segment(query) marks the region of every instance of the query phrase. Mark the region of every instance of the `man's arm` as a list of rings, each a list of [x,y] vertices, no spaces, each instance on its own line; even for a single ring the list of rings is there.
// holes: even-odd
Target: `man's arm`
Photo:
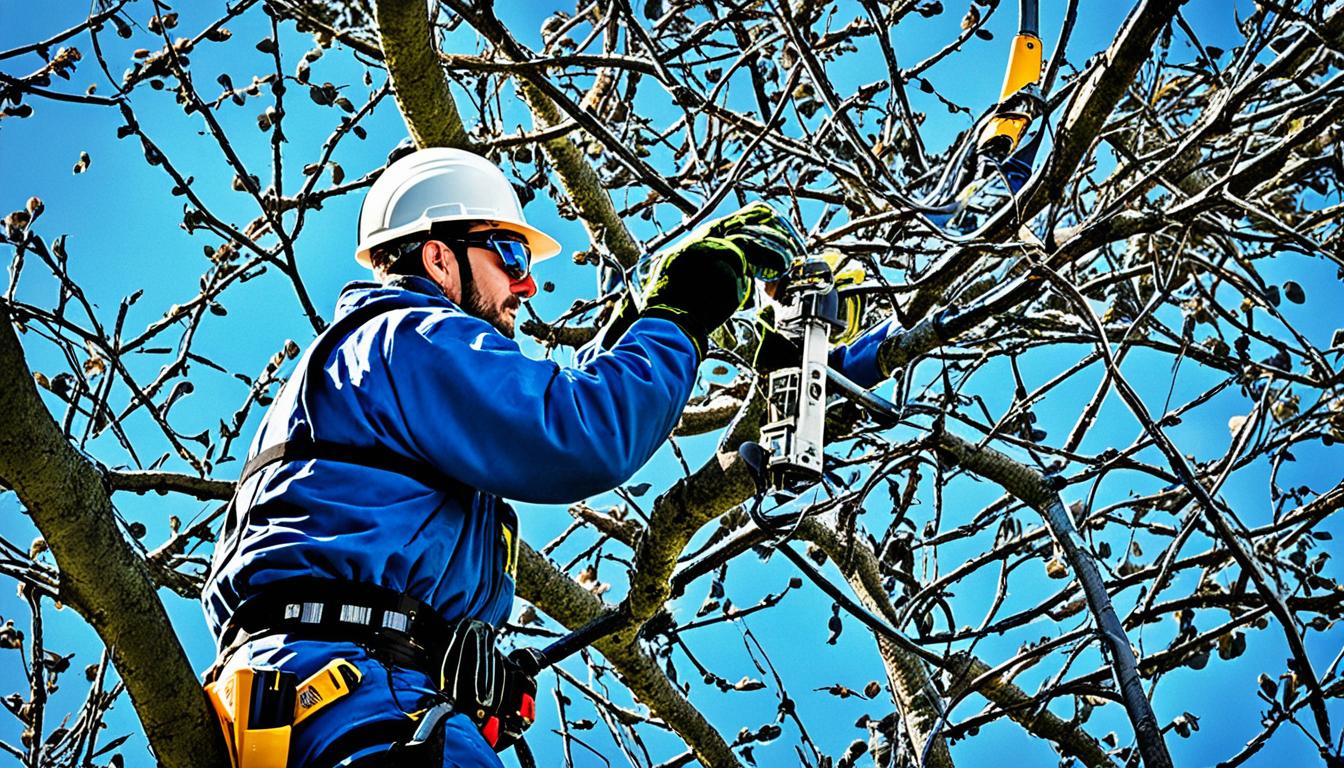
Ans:
[[[507,339],[476,318],[456,313],[438,313],[418,323],[410,319],[386,330],[385,356],[394,396],[385,406],[384,425],[407,450],[473,487],[514,500],[543,503],[567,503],[620,485],[648,460],[673,428],[689,395],[697,363],[696,350],[685,332],[668,320],[649,318],[637,321],[612,349],[597,355],[583,365],[570,368],[525,356],[514,341]]]
[[[785,221],[763,204],[755,204],[710,223],[659,259],[638,312],[631,300],[602,336],[607,350],[570,369],[524,357],[516,344],[491,330],[484,322],[456,313],[438,313],[408,333],[406,328],[389,329],[395,344],[384,349],[399,403],[426,404],[424,410],[400,419],[409,450],[476,488],[520,501],[569,502],[616,487],[644,464],[673,428],[689,395],[698,361],[707,352],[707,335],[740,309],[749,291],[751,274],[781,274],[802,246]]]
[[[828,361],[829,366],[865,389],[871,389],[886,379],[891,373],[882,371],[878,361],[879,350],[882,344],[902,332],[902,326],[892,317],[888,317],[846,345],[838,346],[831,350]]]

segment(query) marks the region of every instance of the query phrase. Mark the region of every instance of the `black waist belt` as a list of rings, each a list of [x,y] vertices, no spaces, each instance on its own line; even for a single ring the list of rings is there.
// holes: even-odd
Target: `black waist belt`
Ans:
[[[267,586],[262,593],[245,601],[232,615],[220,637],[224,650],[208,678],[217,673],[233,652],[252,639],[281,633],[292,639],[356,643],[380,661],[420,671],[436,681],[444,701],[442,712],[460,712],[475,722],[488,744],[498,752],[517,742],[535,719],[536,665],[528,668],[496,650],[497,630],[486,622],[470,619],[447,621],[419,600],[373,585],[331,580],[306,578],[285,580]],[[400,760],[386,765],[421,764],[422,760]],[[338,754],[329,747],[323,754]]]
[[[262,593],[246,600],[226,624],[220,638],[223,659],[233,649],[255,638],[277,634],[288,634],[298,639],[334,642],[355,642],[392,663],[433,674],[453,635],[455,623],[444,619],[425,603],[382,587],[354,582],[304,578],[283,581],[268,585]]]

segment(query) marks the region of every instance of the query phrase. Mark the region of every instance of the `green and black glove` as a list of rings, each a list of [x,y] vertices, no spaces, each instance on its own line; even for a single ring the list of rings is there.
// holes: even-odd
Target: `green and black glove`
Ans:
[[[773,281],[783,275],[794,262],[802,260],[806,253],[806,243],[787,219],[762,202],[755,202],[729,215],[711,222],[695,233],[702,237],[720,237],[726,239],[741,249],[755,278],[767,281]]]
[[[658,317],[672,321],[682,328],[695,344],[698,358],[703,358],[708,348],[707,335],[731,317],[744,303],[750,288],[746,260],[740,248],[723,238],[706,237],[691,240],[661,258],[649,280],[643,310],[639,311],[631,297],[627,296],[603,338],[603,345],[610,349],[635,320],[641,317]]]
[[[803,255],[803,242],[786,220],[763,203],[754,203],[730,215],[706,224],[661,258],[649,280],[642,313],[630,296],[626,297],[605,333],[603,345],[610,349],[638,317],[660,317],[678,324],[692,339],[702,359],[708,348],[708,335],[744,306],[750,293],[752,277],[771,280],[783,274],[792,262]]]

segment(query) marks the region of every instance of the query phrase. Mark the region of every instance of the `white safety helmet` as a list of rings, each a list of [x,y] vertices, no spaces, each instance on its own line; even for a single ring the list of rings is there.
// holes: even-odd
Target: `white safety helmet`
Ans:
[[[500,228],[518,232],[526,237],[533,264],[557,254],[561,248],[559,242],[526,223],[517,193],[502,171],[483,157],[464,150],[448,148],[426,148],[411,153],[393,162],[372,185],[361,207],[356,260],[365,267],[371,267],[370,252],[372,248],[418,232],[427,232],[433,224],[441,222],[483,220],[492,222]]]

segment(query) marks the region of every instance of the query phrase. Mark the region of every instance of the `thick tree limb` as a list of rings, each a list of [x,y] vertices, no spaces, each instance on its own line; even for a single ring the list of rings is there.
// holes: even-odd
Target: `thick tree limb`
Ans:
[[[992,668],[971,653],[954,653],[941,667],[951,674],[954,682],[951,692],[955,695],[968,686],[1002,708],[1012,720],[1029,732],[1058,744],[1064,754],[1076,757],[1092,768],[1111,768],[1114,764],[1101,744],[1077,726],[1061,719],[1043,707],[1027,706],[1034,698],[1002,675],[990,674]],[[843,574],[862,603],[894,626],[901,618],[885,595],[876,557],[870,548],[860,545],[846,545],[835,532],[815,519],[809,519],[799,526],[798,536],[819,546]],[[909,676],[907,682],[893,690],[922,692],[929,700],[924,708],[911,707],[910,711],[919,713],[918,718],[933,714],[933,720],[920,724],[920,730],[911,729],[910,716],[905,716],[908,733],[926,733],[935,725],[942,706],[942,698],[932,686],[923,662],[907,651],[896,646],[875,633],[889,678],[894,674]]]
[[[1153,44],[1161,30],[1170,22],[1185,0],[1144,0],[1129,16],[1114,41],[1102,55],[1100,64],[1094,67],[1071,99],[1056,133],[1055,142],[1043,169],[1022,193],[1023,218],[1030,218],[1050,203],[1062,199],[1066,185],[1144,63],[1152,54]]]
[[[420,0],[378,0],[375,7],[380,41],[398,105],[411,136],[417,147],[450,147],[470,150],[472,146],[439,62],[436,45],[425,4]]]
[[[638,261],[642,250],[617,213],[609,195],[579,146],[565,135],[544,141],[543,148],[594,244],[599,244],[612,254],[623,267],[630,267]],[[541,84],[545,81],[545,73],[529,69],[521,72],[522,77],[515,82],[533,117],[534,129],[541,130],[564,123],[566,117]],[[478,14],[465,14],[474,20],[478,30],[513,61],[522,63],[530,58],[492,13],[483,12]]]
[[[115,665],[161,764],[170,768],[228,764],[223,741],[205,695],[157,595],[146,565],[119,532],[111,502],[100,471],[71,446],[40,398],[7,310],[0,309],[0,478],[15,491],[45,539],[61,571],[61,598],[84,617],[111,651]]]
[[[925,743],[931,741],[926,766],[952,766],[953,762],[945,740],[940,733],[944,708],[943,698],[934,685],[924,661],[876,631],[874,636],[895,700],[898,713],[911,740],[912,754],[918,755],[923,752]],[[841,571],[864,605],[895,626],[899,620],[883,593],[875,559],[865,545],[845,545],[836,533],[812,518],[799,526],[798,537],[815,543],[822,548]]]
[[[1029,220],[1051,203],[1061,199],[1069,180],[1142,65],[1151,55],[1153,43],[1160,31],[1173,17],[1185,0],[1145,0],[1133,11],[1098,65],[1093,66],[1085,81],[1075,92],[1057,130],[1054,145],[1044,167],[1018,195],[1019,205],[1004,207],[985,228],[987,240],[997,241],[1012,232],[1020,222]],[[969,245],[953,249],[937,263],[921,281],[922,288],[910,299],[905,312],[905,324],[909,327],[921,320],[941,300],[947,288],[958,277],[966,273],[983,255],[982,249]]]
[[[737,446],[759,433],[759,419],[764,407],[763,399],[758,395],[751,398],[746,406],[747,412],[738,422],[737,430],[722,440],[723,452],[711,458],[695,472],[674,484],[655,501],[646,532],[636,549],[628,593],[623,605],[632,620],[632,626],[621,634],[631,641],[640,626],[657,613],[671,596],[671,576],[679,557],[692,536],[705,524],[751,497],[755,491],[755,485],[744,462],[734,452]]]
[[[987,446],[977,446],[947,432],[939,432],[934,436],[940,453],[956,465],[992,480],[1041,513],[1079,581],[1096,624],[1096,629],[1103,646],[1108,652],[1112,670],[1146,765],[1152,768],[1169,768],[1172,764],[1161,730],[1143,688],[1139,675],[1135,655],[1123,626],[1112,605],[1101,576],[1091,555],[1081,543],[1074,523],[1062,501],[1040,473]]]
[[[470,148],[470,141],[465,131],[433,40],[431,27],[423,4],[401,0],[379,0],[377,7],[379,27],[385,60],[403,116],[417,146],[451,146]],[[626,268],[638,260],[641,249],[617,214],[609,196],[580,148],[565,135],[543,140],[542,146],[579,215],[593,243],[599,243]],[[564,116],[549,97],[527,79],[521,79],[518,86],[534,117],[534,127],[541,130],[565,123]],[[498,46],[502,40],[491,40]]]
[[[613,666],[633,692],[684,739],[702,763],[709,766],[736,766],[740,763],[722,736],[668,679],[655,660],[643,652],[633,636],[612,635],[596,642],[595,646]],[[567,627],[576,628],[589,622],[604,610],[603,602],[585,589],[524,543],[520,547],[520,556],[517,587],[518,594]]]
[[[1099,339],[1098,350],[1105,362],[1111,378],[1121,399],[1152,439],[1186,489],[1193,497],[1205,517],[1238,564],[1249,577],[1279,623],[1297,666],[1296,672],[1304,684],[1321,740],[1327,743],[1333,738],[1324,695],[1309,654],[1296,628],[1294,619],[1277,588],[1253,552],[1248,550],[1220,504],[1192,470],[1185,455],[1180,452],[1151,417],[1141,398],[1120,373],[1104,329],[1084,298],[1072,285],[1055,274],[1049,273],[1050,280],[1071,298],[1079,312],[1091,326]]]

